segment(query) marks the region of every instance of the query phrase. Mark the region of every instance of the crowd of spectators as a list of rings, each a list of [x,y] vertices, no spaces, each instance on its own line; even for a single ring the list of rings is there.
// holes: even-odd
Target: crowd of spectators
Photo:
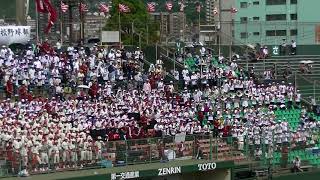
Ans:
[[[192,71],[187,66],[181,72],[177,71],[172,81],[165,82],[160,60],[147,70],[143,70],[143,52],[137,48],[134,52],[124,50],[101,48],[94,45],[88,54],[82,47],[77,48],[70,46],[65,52],[60,49],[56,51],[41,50],[36,52],[29,48],[21,55],[15,55],[9,48],[3,47],[0,52],[1,81],[3,82],[7,99],[0,103],[0,136],[1,148],[9,152],[9,156],[13,162],[20,156],[23,167],[30,167],[34,171],[46,171],[50,162],[55,169],[68,167],[85,166],[101,160],[105,142],[111,141],[171,136],[178,134],[211,134],[215,137],[232,137],[239,143],[239,150],[243,150],[244,142],[259,149],[259,144],[264,143],[270,145],[274,142],[280,144],[292,141],[300,142],[310,138],[313,131],[319,128],[320,124],[309,120],[304,107],[301,114],[301,123],[297,129],[292,129],[285,120],[281,121],[277,120],[274,111],[280,109],[290,109],[301,108],[301,94],[292,84],[278,83],[258,84],[254,78],[254,74],[248,73],[239,67],[235,61],[230,62],[222,56],[215,58],[210,54],[204,52],[199,58],[201,62]],[[43,87],[48,87],[48,94],[36,95]],[[182,91],[175,85],[177,81],[182,81]],[[17,101],[12,100],[16,96]]]

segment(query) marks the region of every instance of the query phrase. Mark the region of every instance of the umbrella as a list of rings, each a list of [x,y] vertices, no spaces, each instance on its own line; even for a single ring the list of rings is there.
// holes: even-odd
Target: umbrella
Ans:
[[[88,43],[91,44],[99,43],[100,41],[100,39],[98,38],[92,38],[88,40]]]
[[[89,89],[89,86],[85,85],[79,85],[78,88]]]
[[[304,60],[299,62],[302,64],[308,64],[315,63],[313,61],[309,60]]]

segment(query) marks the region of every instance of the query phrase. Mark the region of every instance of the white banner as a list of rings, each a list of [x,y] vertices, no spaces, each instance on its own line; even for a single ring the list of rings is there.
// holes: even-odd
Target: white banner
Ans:
[[[119,42],[120,40],[119,31],[102,31],[102,42],[107,43],[112,43]]]
[[[15,43],[20,43],[24,44],[27,43],[28,40],[30,40],[31,28],[30,26],[0,26],[0,45],[9,45]]]

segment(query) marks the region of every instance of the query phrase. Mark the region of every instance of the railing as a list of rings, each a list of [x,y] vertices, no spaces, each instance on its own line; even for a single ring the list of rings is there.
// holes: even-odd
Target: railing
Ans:
[[[46,149],[40,147],[40,152],[32,151],[33,147],[23,146],[18,151],[9,146],[1,146],[0,153],[0,177],[34,174],[83,169],[102,168],[109,168],[117,166],[122,166],[173,161],[177,160],[200,159],[219,161],[223,161],[232,160],[236,163],[241,162],[259,162],[259,166],[275,167],[280,166],[284,168],[289,167],[293,160],[297,156],[302,160],[304,164],[320,167],[320,142],[319,131],[311,133],[304,141],[294,141],[290,139],[286,142],[280,141],[274,138],[266,144],[265,137],[260,134],[258,138],[249,137],[245,137],[241,140],[237,138],[229,137],[221,138],[215,137],[211,134],[201,135],[185,135],[167,136],[155,138],[124,140],[104,142],[99,140],[93,143],[90,141],[83,144],[79,144],[72,142],[68,147],[74,147],[65,149],[63,145],[54,146]]]
[[[271,167],[275,170],[275,167],[288,168],[292,167],[294,161],[297,156],[301,160],[302,164],[301,166],[307,166],[320,167],[320,144],[319,131],[315,132],[317,133],[312,134],[304,140],[295,140],[289,139],[285,142],[274,139],[269,143],[265,143],[265,137],[260,136],[259,143],[255,143],[253,139],[246,138],[245,146],[245,151],[246,156],[250,157],[254,160],[260,162],[260,166]]]
[[[28,174],[48,173],[58,171],[63,171],[92,168],[106,168],[110,167],[163,162],[178,160],[197,159],[203,159],[219,161],[232,160],[237,162],[247,160],[247,158],[236,148],[232,138],[216,138],[209,134],[207,135],[190,135],[170,136],[159,138],[154,138],[130,140],[124,140],[104,142],[99,142],[91,143],[85,148],[79,144],[72,143],[73,149],[65,149],[59,146],[58,150],[54,147],[38,152],[30,151],[34,148],[27,147],[16,150],[6,147],[2,147],[0,153],[0,166],[1,172],[0,176],[12,176]]]
[[[291,59],[288,61],[284,61],[284,59],[276,58],[278,59],[264,59],[258,62],[253,63],[246,61],[239,62],[240,66],[245,67],[248,69],[254,67],[255,74],[263,80],[263,74],[265,70],[270,70],[272,69],[275,73],[275,79],[293,83],[296,88],[300,90],[300,92],[303,96],[303,101],[311,105],[311,99],[314,98],[318,103],[320,100],[319,95],[320,97],[319,74],[319,70],[320,66],[318,61],[311,69],[311,73],[301,73],[299,66],[299,61],[306,59],[302,57],[298,57],[298,59]],[[287,78],[285,78],[283,73],[285,72],[288,66],[292,74],[287,74]],[[308,59],[320,61],[320,57],[313,57]]]
[[[320,102],[320,87],[319,80],[311,79],[308,78],[304,75],[300,75],[302,74],[294,73],[296,74],[295,81],[296,86],[300,91],[303,95],[306,102],[308,102],[308,104],[312,105],[312,98],[313,100],[314,98],[315,102]]]

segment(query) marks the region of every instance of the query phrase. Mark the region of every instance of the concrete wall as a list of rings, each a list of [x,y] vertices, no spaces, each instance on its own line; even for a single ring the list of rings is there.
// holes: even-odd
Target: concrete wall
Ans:
[[[291,4],[289,0],[286,1],[288,2],[284,5],[266,5],[266,0],[260,0],[258,5],[254,5],[253,2],[257,2],[257,0],[240,0],[242,1],[237,1],[235,5],[239,11],[235,16],[235,38],[240,41],[244,44],[253,44],[257,43],[269,45],[272,44],[277,44],[281,43],[282,39],[286,39],[289,41],[296,40],[298,45],[314,44],[316,43],[315,38],[316,35],[315,30],[316,26],[320,24],[320,17],[314,13],[317,12],[320,5],[320,1],[298,0],[297,4]],[[266,15],[270,14],[286,14],[286,20],[280,21],[266,21]],[[266,36],[266,30],[286,30],[286,36],[279,36],[279,34],[275,36]],[[248,8],[241,8],[240,3],[242,2],[248,2]],[[247,17],[248,19],[247,23],[240,23],[241,17]],[[290,30],[298,30],[298,36],[291,35]],[[291,14],[297,14],[297,20],[291,20]],[[241,33],[248,33],[248,38],[241,38]],[[259,20],[254,21],[253,17],[259,17]]]
[[[215,170],[210,172],[196,173],[191,173],[179,175],[175,175],[163,177],[158,177],[147,179],[144,180],[212,180],[214,176],[214,180],[231,180],[231,171],[227,169],[223,169],[221,170]]]
[[[298,10],[297,8],[298,20],[300,22],[309,22],[304,25],[305,26],[300,26],[298,27],[298,31],[302,32],[298,37],[299,44],[302,44],[315,43],[319,44],[319,42],[316,42],[316,37],[315,39],[316,33],[316,26],[320,26],[320,16],[314,12],[319,12],[320,2],[319,0],[312,1],[308,0],[298,0]]]
[[[230,43],[233,38],[232,39],[233,24],[231,23],[235,17],[234,16],[231,12],[230,14],[230,9],[233,7],[235,7],[235,1],[237,0],[226,0],[228,1],[223,0],[220,0],[216,1],[216,6],[220,12],[219,14],[215,16],[215,21],[219,23],[217,24],[220,24],[221,34],[221,44],[230,44]],[[218,2],[221,1],[221,3]],[[221,4],[221,8],[220,6]]]
[[[230,169],[217,169],[210,172],[204,172],[192,173],[180,174],[168,176],[155,177],[145,178],[139,178],[135,180],[212,180],[214,176],[214,180],[231,180],[232,175]],[[95,175],[97,176],[92,176],[73,178],[67,178],[63,180],[102,180],[107,179],[107,176],[105,175]]]

